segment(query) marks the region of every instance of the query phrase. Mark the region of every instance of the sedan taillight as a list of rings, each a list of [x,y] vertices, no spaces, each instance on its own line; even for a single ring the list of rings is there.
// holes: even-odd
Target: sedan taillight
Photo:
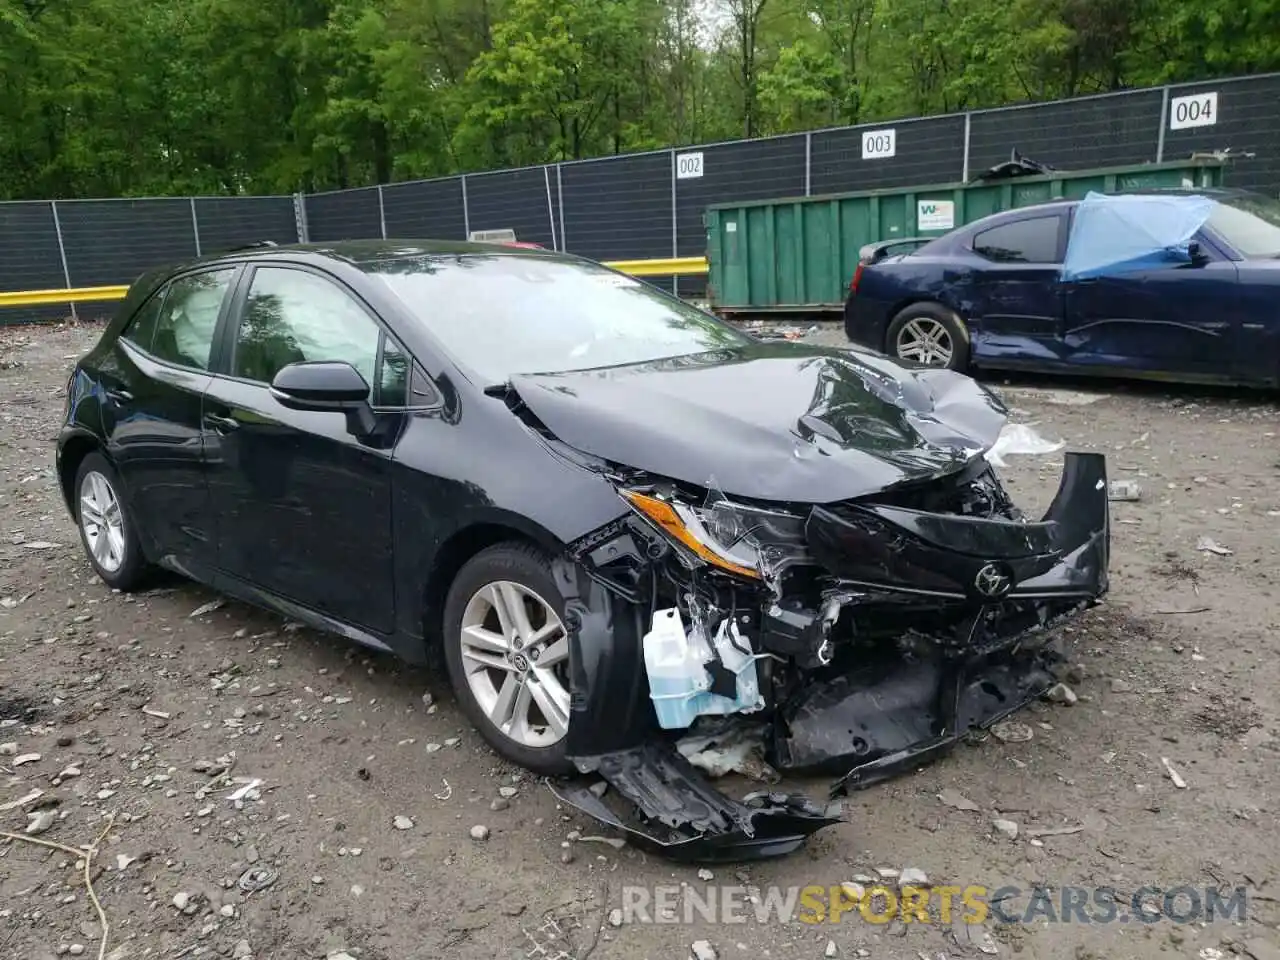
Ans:
[[[855,270],[855,272],[849,286],[849,291],[851,295],[857,293],[858,286],[860,282],[864,268],[864,263],[859,263]]]

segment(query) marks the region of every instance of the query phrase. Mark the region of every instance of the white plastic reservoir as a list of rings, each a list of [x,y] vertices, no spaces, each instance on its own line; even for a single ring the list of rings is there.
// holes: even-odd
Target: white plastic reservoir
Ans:
[[[698,715],[749,712],[764,708],[755,660],[748,641],[739,634],[731,619],[723,620],[711,642],[700,628],[687,628],[678,609],[668,608],[655,612],[651,629],[643,638],[643,650],[651,697],[659,723],[665,729],[681,729],[689,727]],[[711,677],[705,666],[713,660],[712,643],[722,663],[736,678],[736,695],[732,698],[710,693]]]

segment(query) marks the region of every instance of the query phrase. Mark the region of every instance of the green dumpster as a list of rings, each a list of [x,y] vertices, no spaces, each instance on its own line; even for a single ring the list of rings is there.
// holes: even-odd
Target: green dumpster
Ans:
[[[1089,191],[1114,192],[1160,188],[1212,188],[1222,185],[1223,161],[1199,158],[1186,161],[1025,176],[1009,179],[716,205],[706,209],[709,271],[708,293],[713,309],[722,314],[816,313],[841,310],[862,246],[888,240],[937,236],[993,213],[1057,199],[1082,199]]]

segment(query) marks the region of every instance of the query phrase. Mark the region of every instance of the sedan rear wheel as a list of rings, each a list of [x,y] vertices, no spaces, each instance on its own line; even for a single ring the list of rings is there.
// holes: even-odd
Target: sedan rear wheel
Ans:
[[[80,464],[75,482],[77,523],[88,558],[100,578],[112,588],[127,591],[142,585],[147,572],[147,566],[128,510],[122,497],[118,476],[108,461],[100,453],[90,453]]]
[[[559,774],[573,769],[564,756],[569,723],[568,636],[563,617],[564,601],[551,578],[548,559],[536,549],[522,544],[505,544],[483,551],[462,568],[452,586],[446,606],[445,657],[455,694],[472,723],[499,754],[540,774]]]
[[[944,368],[963,371],[968,365],[969,355],[968,339],[962,321],[950,310],[937,303],[912,304],[897,314],[889,328],[887,338],[890,353],[896,357],[922,366]]]
[[[954,345],[950,334],[938,321],[927,318],[916,318],[909,321],[899,332],[897,340],[897,353],[899,357],[915,361],[928,366],[948,366],[954,354]]]

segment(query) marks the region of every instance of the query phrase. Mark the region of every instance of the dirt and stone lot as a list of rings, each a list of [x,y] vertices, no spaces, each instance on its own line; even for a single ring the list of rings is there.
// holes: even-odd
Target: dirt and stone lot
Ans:
[[[177,581],[136,597],[113,594],[92,576],[56,488],[51,458],[66,371],[99,333],[96,328],[0,329],[0,829],[75,848],[104,834],[89,873],[110,925],[108,956],[399,959],[443,957],[671,958],[702,957],[1037,958],[1280,957],[1279,659],[1280,411],[1273,399],[1221,391],[1021,382],[1002,387],[1020,418],[1076,448],[1107,451],[1113,477],[1138,481],[1142,499],[1113,505],[1113,591],[1107,603],[1073,625],[1071,686],[1079,702],[1039,704],[1019,717],[1031,739],[988,737],[915,774],[852,796],[845,823],[822,832],[790,859],[698,872],[599,841],[596,825],[561,809],[547,789],[499,761],[459,717],[444,680]],[[1004,911],[1021,919],[1034,885],[1047,886],[1057,915],[1064,887],[1113,886],[1125,899],[1114,922],[1051,921],[1043,908],[1029,923],[872,923],[853,912],[836,923],[757,923],[753,910],[795,887],[859,882],[910,867],[934,885],[1019,887]],[[98,956],[100,931],[76,855],[8,838],[0,841],[0,957]],[[1249,889],[1244,920],[1127,922],[1129,895],[1144,888]],[[1005,473],[1022,505],[1043,508],[1055,489],[1061,456],[1017,458]],[[710,888],[746,891],[745,923],[712,923],[683,906]],[[665,914],[618,916],[626,886],[674,889]],[[791,785],[821,796],[823,781]],[[1175,913],[1194,912],[1184,892]]]

